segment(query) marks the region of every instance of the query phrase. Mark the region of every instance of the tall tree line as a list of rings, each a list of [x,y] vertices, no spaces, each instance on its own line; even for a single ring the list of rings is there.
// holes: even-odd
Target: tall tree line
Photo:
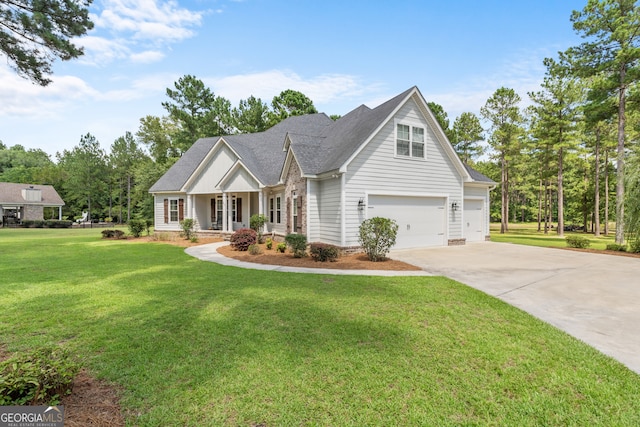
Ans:
[[[153,218],[153,200],[147,191],[160,177],[198,138],[237,133],[261,132],[290,116],[317,113],[312,101],[305,94],[292,90],[285,90],[273,98],[270,105],[252,96],[233,107],[229,101],[217,95],[195,76],[187,75],[175,82],[173,87],[166,90],[167,100],[161,104],[167,113],[163,117],[147,116],[140,119],[140,126],[135,133],[127,132],[113,141],[106,151],[93,134],[85,134],[73,149],[56,153],[54,162],[43,150],[27,150],[19,145],[8,147],[0,141],[0,181],[7,182],[54,185],[66,203],[62,214],[69,219],[78,219],[86,211],[92,220],[105,220],[123,223],[135,218]],[[58,213],[51,211],[44,214],[50,216]]]

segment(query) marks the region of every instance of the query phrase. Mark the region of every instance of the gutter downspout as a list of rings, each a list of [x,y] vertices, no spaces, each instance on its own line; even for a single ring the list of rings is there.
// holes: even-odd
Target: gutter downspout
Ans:
[[[344,247],[346,246],[346,191],[345,193],[346,178],[344,173],[341,173],[341,179],[340,184],[341,186],[340,191],[341,197],[340,195],[341,215],[341,246]]]

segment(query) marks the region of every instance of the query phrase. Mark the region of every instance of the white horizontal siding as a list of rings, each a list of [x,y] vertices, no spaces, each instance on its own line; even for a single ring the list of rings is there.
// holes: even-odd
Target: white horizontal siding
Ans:
[[[320,241],[320,223],[319,200],[319,191],[320,185],[318,181],[308,180],[307,205],[307,222],[308,232],[307,237],[309,242]]]
[[[233,166],[237,159],[235,155],[225,144],[221,144],[219,149],[212,155],[208,163],[201,170],[199,174],[190,185],[188,192],[193,194],[198,193],[200,194],[213,192],[217,190],[216,186],[222,178],[229,170]]]
[[[159,231],[180,231],[179,223],[164,223],[164,200],[170,198],[183,198],[185,201],[185,212],[186,210],[186,202],[187,198],[186,194],[164,193],[156,193],[154,199],[154,230]]]
[[[381,130],[348,166],[346,200],[346,245],[357,245],[358,228],[365,216],[357,209],[359,199],[369,193],[388,194],[396,194],[400,193],[420,195],[442,196],[447,198],[448,220],[447,238],[458,238],[462,236],[461,217],[450,210],[450,205],[455,202],[462,207],[463,191],[463,179],[437,138],[433,130],[429,125],[413,100],[409,100]],[[426,160],[395,157],[395,134],[394,119],[403,122],[420,123],[425,129],[425,138]]]
[[[341,191],[339,178],[329,178],[319,182],[319,191],[318,210],[320,227],[319,234],[319,241],[336,245],[341,245],[341,212],[340,197]]]
[[[223,186],[223,190],[227,192],[242,192],[259,191],[259,185],[255,179],[243,168],[238,168],[227,180],[226,178]]]

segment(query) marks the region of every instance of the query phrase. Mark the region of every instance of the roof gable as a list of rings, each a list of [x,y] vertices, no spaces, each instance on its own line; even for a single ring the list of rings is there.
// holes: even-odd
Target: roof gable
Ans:
[[[213,189],[217,189],[220,181],[229,170],[237,163],[240,158],[239,154],[231,148],[224,138],[220,138],[207,154],[187,181],[181,190],[191,193],[211,193]]]
[[[288,154],[292,153],[303,174],[309,176],[313,176],[339,170],[345,171],[349,164],[406,103],[412,100],[417,104],[421,113],[434,132],[439,143],[454,167],[463,179],[468,182],[476,181],[458,157],[418,89],[414,86],[380,105],[372,109],[363,104],[336,121],[332,120],[324,114],[316,114],[289,117],[266,131],[252,134],[239,134],[220,137],[199,139],[151,188],[149,192],[172,191],[186,191],[188,183],[198,175],[200,168],[206,168],[214,146],[220,141],[224,141],[233,151],[246,169],[260,184],[266,186],[275,185],[280,181]]]
[[[52,185],[42,185],[15,183],[0,182],[0,205],[28,205],[51,206],[63,206],[66,205]]]
[[[216,186],[227,191],[254,191],[263,187],[253,174],[244,165],[241,161],[237,161],[227,172]]]

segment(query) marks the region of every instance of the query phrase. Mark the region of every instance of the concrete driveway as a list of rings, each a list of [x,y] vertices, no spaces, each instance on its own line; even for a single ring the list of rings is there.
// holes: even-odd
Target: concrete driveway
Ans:
[[[640,258],[636,258],[516,245],[503,243],[483,242],[454,247],[402,250],[391,251],[390,257],[419,266],[431,273],[446,276],[471,286],[523,310],[585,342],[621,362],[634,371],[640,374]]]

